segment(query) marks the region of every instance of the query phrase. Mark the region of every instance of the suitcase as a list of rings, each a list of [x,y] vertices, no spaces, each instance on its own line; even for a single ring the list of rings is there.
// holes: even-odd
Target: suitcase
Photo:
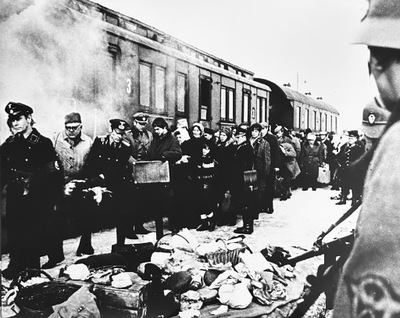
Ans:
[[[330,179],[330,172],[329,165],[324,165],[323,167],[319,167],[318,174],[317,182],[324,184],[329,184],[331,180]]]
[[[133,179],[136,184],[142,184],[163,183],[170,183],[170,176],[169,165],[168,161],[163,162],[161,161],[137,161],[133,163],[133,172],[132,170]]]
[[[127,261],[127,271],[132,271],[136,272],[137,267],[140,263],[150,261],[152,253],[154,252],[156,248],[154,244],[150,242],[143,243],[123,245],[118,245],[116,244],[112,245],[112,249],[111,253],[119,254],[125,257]]]

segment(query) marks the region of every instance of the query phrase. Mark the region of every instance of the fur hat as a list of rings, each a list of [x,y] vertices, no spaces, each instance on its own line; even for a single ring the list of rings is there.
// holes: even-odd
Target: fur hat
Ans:
[[[74,123],[82,123],[81,119],[81,115],[80,114],[76,112],[72,112],[72,113],[65,115],[65,124]]]
[[[261,124],[257,123],[253,123],[250,127],[250,131],[257,130],[261,132],[262,128]]]
[[[232,137],[232,133],[231,133],[230,129],[226,128],[222,128],[220,131],[220,133],[224,133],[227,137],[227,139],[230,139]]]

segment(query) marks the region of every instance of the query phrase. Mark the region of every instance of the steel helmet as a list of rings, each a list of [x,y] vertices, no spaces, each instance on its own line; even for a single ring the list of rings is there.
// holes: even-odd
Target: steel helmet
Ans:
[[[365,44],[369,46],[381,47],[397,49],[400,49],[400,0],[369,0],[365,9],[365,13],[361,21],[360,28],[353,43],[358,44]]]

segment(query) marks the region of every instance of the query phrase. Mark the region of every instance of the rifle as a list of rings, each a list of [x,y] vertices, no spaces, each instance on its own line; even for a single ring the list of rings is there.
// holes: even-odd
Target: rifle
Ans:
[[[289,253],[281,248],[277,248],[271,255],[266,256],[267,260],[273,262],[279,266],[289,265],[294,266],[299,262],[320,255],[324,255],[324,263],[320,265],[316,276],[311,275],[306,278],[310,286],[303,291],[302,302],[299,303],[294,311],[289,318],[296,318],[303,317],[322,292],[325,292],[326,296],[327,307],[332,308],[336,286],[337,277],[347,258],[352,248],[354,240],[354,229],[350,234],[326,243],[321,243],[325,236],[357,210],[361,205],[361,200],[358,200],[349,210],[344,213],[342,217],[328,228],[328,230],[320,234],[314,243],[312,248],[304,253],[291,258]]]
[[[331,241],[326,243],[321,244],[318,246],[313,246],[313,248],[309,250],[304,253],[294,257],[290,257],[290,255],[285,251],[281,249],[276,249],[272,254],[272,255],[267,257],[268,260],[273,262],[279,266],[289,265],[294,266],[299,262],[305,260],[324,254],[335,254],[339,255],[345,250],[349,249],[352,245],[354,238],[354,234],[352,233],[348,235]]]

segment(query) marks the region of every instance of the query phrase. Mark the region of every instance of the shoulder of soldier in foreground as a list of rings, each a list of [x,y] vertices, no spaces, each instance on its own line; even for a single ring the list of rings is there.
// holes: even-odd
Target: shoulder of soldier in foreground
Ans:
[[[99,135],[101,136],[96,136],[93,142],[94,143],[99,143],[103,144],[107,143],[109,139],[109,135]]]
[[[387,129],[387,131],[382,135],[380,140],[379,143],[382,144],[387,144],[385,143],[392,144],[398,144],[399,137],[400,131],[400,121],[398,122],[397,122]]]
[[[39,144],[46,144],[53,145],[53,143],[50,138],[46,137],[39,133],[39,131],[34,128],[33,129],[31,133],[27,138],[27,142],[28,142],[34,145]]]

